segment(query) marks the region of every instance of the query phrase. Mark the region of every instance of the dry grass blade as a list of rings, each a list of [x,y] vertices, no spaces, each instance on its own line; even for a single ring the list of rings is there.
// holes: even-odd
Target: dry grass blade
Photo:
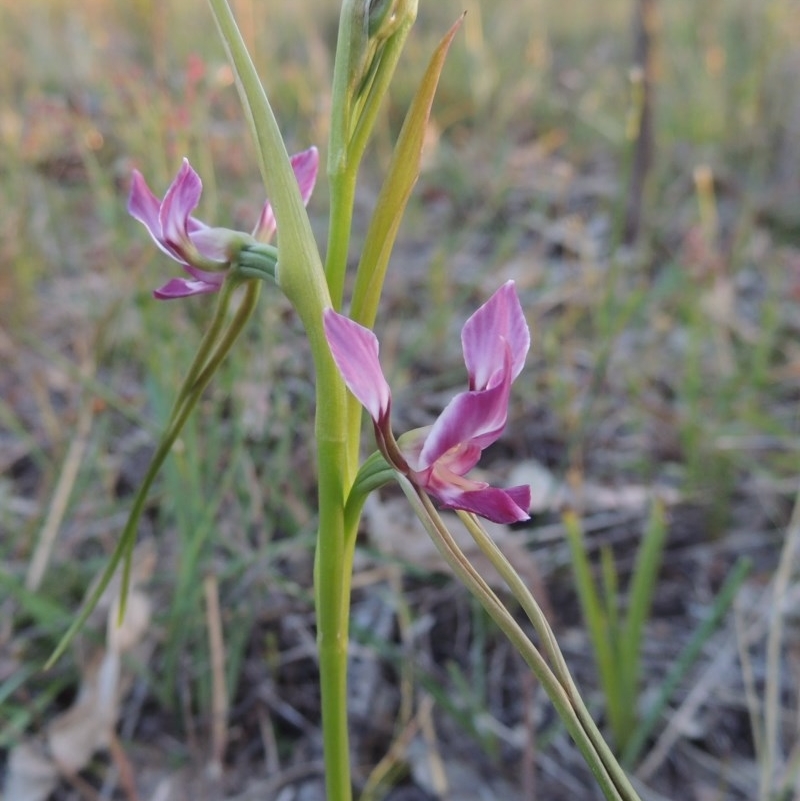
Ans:
[[[211,762],[209,766],[209,776],[218,780],[222,775],[222,769],[227,740],[227,724],[229,707],[225,673],[225,651],[217,579],[210,574],[204,581],[204,592],[206,604],[206,617],[208,633],[212,676],[211,733]]]
[[[38,589],[46,571],[60,526],[63,520],[88,445],[94,412],[94,399],[88,391],[84,396],[79,413],[75,433],[71,441],[59,473],[59,478],[52,497],[47,515],[28,569],[25,585],[28,590],[33,591]],[[88,354],[80,368],[81,375],[88,379],[93,377],[95,369],[93,358]]]
[[[771,608],[772,612],[767,641],[766,670],[766,688],[764,702],[764,731],[759,798],[765,801],[772,797],[778,772],[783,773],[783,757],[779,735],[782,709],[780,694],[783,668],[781,654],[783,646],[784,618],[788,608],[787,602],[791,586],[792,572],[795,567],[795,556],[800,540],[800,491],[798,491],[777,570],[774,578]]]

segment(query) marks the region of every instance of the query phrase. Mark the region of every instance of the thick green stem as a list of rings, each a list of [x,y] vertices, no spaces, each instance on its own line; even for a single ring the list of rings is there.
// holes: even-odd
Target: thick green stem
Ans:
[[[262,174],[275,213],[280,257],[277,274],[277,282],[298,313],[307,333],[316,371],[317,388],[316,431],[319,490],[319,529],[315,567],[315,581],[323,715],[322,719],[328,801],[351,801],[346,706],[346,673],[350,577],[346,557],[344,505],[356,469],[348,460],[345,387],[331,356],[324,334],[322,320],[323,310],[332,303],[311,228],[274,114],[226,0],[208,0],[236,74],[240,95],[256,140]]]
[[[326,770],[326,797],[331,801],[350,801],[352,796],[347,711],[347,666],[349,625],[350,581],[353,558],[349,559],[344,525],[343,478],[339,469],[344,461],[344,439],[328,438],[326,430],[318,431],[319,497],[319,530],[315,563],[315,589],[324,751]],[[324,404],[324,381],[318,383],[318,404]]]

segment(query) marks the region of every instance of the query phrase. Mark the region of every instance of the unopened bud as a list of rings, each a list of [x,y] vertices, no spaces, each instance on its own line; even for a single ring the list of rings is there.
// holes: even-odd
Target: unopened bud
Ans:
[[[406,0],[370,0],[368,15],[368,36],[383,39],[388,38],[411,13],[411,18],[415,17],[417,2],[410,2]]]
[[[343,165],[347,160],[345,156],[356,128],[366,123],[362,131],[365,135],[374,121],[375,112],[395,67],[404,40],[416,17],[418,0],[345,0],[342,6],[336,64],[334,71],[333,137],[330,157],[335,164]],[[366,142],[362,141],[359,145],[359,151]]]

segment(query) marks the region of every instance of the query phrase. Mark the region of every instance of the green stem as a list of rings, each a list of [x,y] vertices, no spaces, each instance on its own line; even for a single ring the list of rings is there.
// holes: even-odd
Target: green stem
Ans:
[[[341,311],[349,251],[357,173],[357,166],[350,169],[347,164],[330,164],[328,174],[330,190],[329,239],[325,267],[325,272],[333,306],[337,311]]]
[[[201,385],[205,387],[253,312],[261,290],[262,281],[248,281],[245,297],[231,322],[225,335],[221,336],[234,290],[243,283],[239,280],[226,280],[223,284],[210,326],[203,335],[194,358],[181,385],[169,416],[167,425],[168,431],[183,407],[195,394],[196,388]],[[196,397],[191,406],[197,401]]]
[[[197,350],[179,390],[168,419],[168,428],[190,393],[199,375],[210,358],[209,353],[218,339],[225,323],[232,294],[236,286],[235,282],[225,281],[222,286],[210,325],[203,335]]]
[[[507,585],[529,619],[540,638],[546,655],[553,669],[563,684],[569,674],[568,668],[558,645],[554,634],[542,610],[519,575],[496,544],[485,530],[474,514],[458,510],[457,514],[480,549],[485,554]]]
[[[228,354],[255,310],[261,289],[261,281],[247,281],[244,298],[224,334],[205,360],[197,358],[213,344],[204,338],[197,357],[192,365],[179,394],[183,401],[176,404],[165,432],[153,457],[137,494],[135,502],[121,540],[129,539],[132,548],[138,523],[148,494],[154,480],[194,408],[224,359]],[[120,596],[123,600],[120,606],[120,617],[124,616],[124,601],[128,593],[131,563],[129,559],[125,563]],[[216,311],[215,321],[227,307],[233,287],[228,287],[229,281],[223,285],[222,295]],[[198,361],[202,361],[202,369],[194,371]]]
[[[318,477],[319,523],[315,564],[315,595],[320,666],[320,679],[324,757],[326,766],[326,798],[330,801],[349,801],[352,797],[347,719],[347,658],[349,630],[350,587],[352,567],[352,547],[355,537],[345,525],[345,500],[353,480],[347,454],[344,386],[331,361],[330,365],[317,362],[317,405],[316,428]]]
[[[89,616],[112,579],[120,562],[125,558],[120,595],[120,617],[124,614],[130,575],[130,559],[142,513],[153,482],[193,409],[222,361],[228,353],[255,309],[260,292],[261,281],[246,283],[246,293],[227,330],[217,343],[206,334],[181,388],[166,428],[139,487],[123,532],[106,568],[91,595],[49,659],[46,668],[55,663]],[[233,282],[226,281],[223,285],[211,329],[219,337],[233,290]]]
[[[319,530],[315,562],[315,590],[324,754],[326,770],[326,798],[332,801],[349,801],[352,797],[347,710],[347,666],[349,627],[350,585],[352,566],[352,549],[348,547],[349,538],[345,530],[341,479],[330,475],[331,471],[323,469],[323,464],[338,465],[342,463],[341,442],[322,439],[318,438],[318,456],[320,468],[319,493]]]
[[[296,310],[307,333],[316,371],[316,431],[318,476],[319,526],[315,564],[315,587],[321,679],[323,743],[326,768],[327,801],[351,801],[347,725],[346,673],[350,577],[348,573],[344,506],[355,472],[355,464],[348,459],[345,387],[332,358],[323,332],[322,313],[332,302],[311,227],[275,116],[226,0],[208,0],[237,78],[238,88],[256,142],[261,172],[275,213],[280,257],[276,281]]]
[[[529,619],[541,639],[547,656],[557,675],[561,686],[566,693],[583,729],[592,742],[593,748],[611,777],[621,798],[631,801],[639,801],[638,795],[604,739],[585,705],[572,677],[549,622],[533,596],[519,575],[475,516],[459,510],[458,515],[477,544],[501,576]]]
[[[440,552],[460,580],[477,599],[519,652],[539,680],[606,797],[610,801],[626,801],[637,797],[623,795],[608,770],[583,722],[576,713],[571,699],[545,660],[496,595],[466,557],[453,538],[427,495],[418,489],[403,475],[397,473],[397,479],[415,511]]]

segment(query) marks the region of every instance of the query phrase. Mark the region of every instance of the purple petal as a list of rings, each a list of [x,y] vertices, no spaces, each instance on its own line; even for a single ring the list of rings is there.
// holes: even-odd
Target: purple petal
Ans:
[[[468,444],[481,450],[497,440],[506,424],[511,381],[510,361],[511,357],[509,345],[504,342],[506,352],[500,363],[500,382],[489,389],[468,391],[456,395],[448,404],[433,425],[420,453],[419,462],[421,468],[432,465],[449,452]]]
[[[319,155],[316,147],[312,147],[292,156],[290,162],[299,186],[302,202],[307,205],[314,188],[319,164]],[[252,235],[259,241],[268,242],[276,231],[276,222],[271,204],[268,200],[264,206]]]
[[[379,343],[373,332],[329,308],[325,310],[323,319],[325,334],[335,362],[349,390],[367,410],[375,423],[379,425],[384,421],[389,410],[391,399],[391,393],[379,363]]]
[[[510,383],[505,382],[489,390],[464,392],[454,397],[448,404],[433,425],[420,454],[419,461],[420,470],[430,466],[450,451],[467,443],[481,450],[497,440],[506,425],[509,390]]]
[[[180,278],[173,278],[160,288],[154,290],[153,295],[158,299],[167,300],[181,298],[201,294],[205,294],[217,292],[221,284],[211,283],[205,281]]]
[[[225,272],[217,272],[204,270],[189,264],[182,264],[184,270],[196,280],[213,285],[219,288],[222,284],[225,278]]]
[[[503,489],[505,493],[510,496],[514,503],[521,509],[527,513],[531,506],[531,486],[526,484]]]
[[[296,154],[291,157],[290,161],[299,186],[301,197],[304,203],[307,204],[310,198],[314,188],[318,171],[319,161],[319,154],[316,146]]]
[[[505,490],[488,486],[477,490],[457,491],[450,491],[443,495],[435,491],[432,492],[438,499],[444,508],[459,509],[473,513],[494,522],[507,524],[529,520],[528,510],[530,502],[530,488],[522,486]]]
[[[159,218],[161,203],[150,189],[141,173],[133,169],[127,211],[138,221],[144,224],[155,241],[160,245],[161,235],[161,226]]]
[[[437,499],[444,508],[459,509],[477,514],[498,523],[511,523],[529,519],[528,511],[530,504],[530,487],[522,485],[506,489],[492,487],[486,483],[455,475],[439,463],[427,473],[413,475],[412,480]]]
[[[183,244],[179,248],[167,243],[164,239],[161,218],[162,203],[150,189],[139,171],[133,170],[128,205],[128,211],[135,219],[144,224],[157,246],[167,255],[184,265],[186,261]],[[192,217],[188,217],[186,221],[186,230],[190,235],[203,230],[207,227],[201,222]]]
[[[464,356],[470,379],[470,389],[485,389],[498,379],[498,374],[504,365],[504,353],[507,341],[511,354],[511,381],[515,379],[522,369],[530,344],[530,334],[513,281],[508,281],[482,306],[468,319],[462,330],[462,344]]]
[[[202,223],[189,217],[198,204],[202,191],[202,183],[198,174],[193,169],[185,157],[179,172],[167,191],[161,204],[159,217],[164,245],[181,254],[191,243],[189,236],[191,226],[195,232]]]

